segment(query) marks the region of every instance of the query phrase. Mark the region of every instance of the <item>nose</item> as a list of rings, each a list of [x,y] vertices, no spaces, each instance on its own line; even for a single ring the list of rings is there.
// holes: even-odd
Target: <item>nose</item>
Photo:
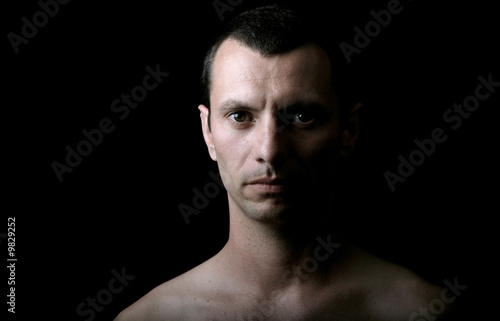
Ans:
[[[256,128],[256,132],[254,144],[256,160],[260,163],[265,163],[274,168],[279,168],[284,163],[288,156],[288,148],[286,130],[283,130],[283,126],[272,112],[271,114],[266,116]]]

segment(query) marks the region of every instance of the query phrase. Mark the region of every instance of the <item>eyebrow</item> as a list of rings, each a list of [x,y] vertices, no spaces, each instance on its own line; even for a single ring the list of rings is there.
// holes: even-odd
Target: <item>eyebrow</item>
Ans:
[[[240,111],[259,111],[260,108],[253,107],[246,103],[238,100],[231,99],[222,103],[218,108],[220,113],[225,114],[229,112],[237,110]],[[300,100],[292,103],[292,104],[285,106],[278,106],[277,110],[283,110],[294,111],[298,110],[303,109],[319,108],[326,109],[326,106],[325,106],[319,102],[315,101]]]
[[[255,111],[259,110],[259,108],[253,107],[241,101],[232,99],[222,103],[218,108],[220,113],[225,114],[232,111],[239,110],[251,111]]]
[[[327,107],[321,103],[320,102],[312,101],[298,101],[291,104],[289,105],[278,109],[284,109],[290,111],[297,111],[303,109],[319,109],[317,108],[323,109],[327,109]]]

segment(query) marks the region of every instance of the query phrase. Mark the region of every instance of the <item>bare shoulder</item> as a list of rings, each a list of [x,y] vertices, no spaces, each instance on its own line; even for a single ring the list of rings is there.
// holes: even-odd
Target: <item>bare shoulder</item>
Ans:
[[[364,280],[367,287],[367,292],[366,301],[367,309],[376,319],[397,321],[402,320],[411,320],[423,317],[422,312],[427,313],[431,304],[441,298],[442,292],[441,288],[429,282],[409,269],[366,253],[362,260],[364,264],[365,275]],[[439,312],[433,316],[436,321],[445,315],[449,307],[443,305],[443,311],[433,309]]]
[[[204,296],[203,264],[177,277],[158,286],[145,295],[140,299],[124,310],[116,317],[114,321],[155,321],[184,320],[195,319],[195,312],[200,309],[203,304]]]
[[[114,321],[129,321],[142,320],[146,321],[165,320],[179,320],[183,314],[182,307],[182,303],[183,291],[178,291],[175,286],[176,281],[171,280],[155,288],[124,310],[116,317]]]

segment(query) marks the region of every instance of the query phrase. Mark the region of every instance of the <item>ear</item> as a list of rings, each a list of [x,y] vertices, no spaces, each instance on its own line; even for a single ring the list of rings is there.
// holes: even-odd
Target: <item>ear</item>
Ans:
[[[209,115],[210,111],[207,107],[203,105],[199,105],[198,108],[200,110],[200,114],[202,130],[203,136],[209,152],[209,154],[212,159],[212,160],[217,161],[216,154],[213,141],[213,137],[209,124]]]
[[[349,156],[353,150],[359,135],[360,130],[359,111],[362,108],[363,104],[358,102],[351,110],[349,114],[349,117],[346,124],[342,134],[342,143],[341,154],[344,156]]]

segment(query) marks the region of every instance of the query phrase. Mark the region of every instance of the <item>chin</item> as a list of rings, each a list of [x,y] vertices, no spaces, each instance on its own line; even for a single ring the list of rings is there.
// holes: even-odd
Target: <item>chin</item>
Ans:
[[[266,223],[280,224],[287,223],[292,221],[296,221],[299,217],[300,213],[304,211],[299,210],[300,207],[293,204],[283,202],[282,200],[272,199],[268,199],[264,201],[256,203],[252,202],[248,202],[243,208],[247,216],[259,222]]]

